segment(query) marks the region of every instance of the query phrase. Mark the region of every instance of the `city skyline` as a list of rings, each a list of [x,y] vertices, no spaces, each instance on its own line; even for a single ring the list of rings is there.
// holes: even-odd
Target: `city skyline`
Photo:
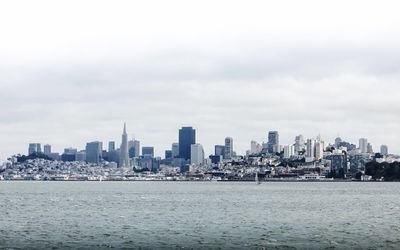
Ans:
[[[194,126],[198,131],[198,137],[207,154],[212,153],[213,144],[222,144],[225,137],[233,137],[236,152],[245,153],[251,140],[262,141],[268,131],[278,130],[283,144],[289,144],[298,133],[312,139],[320,134],[329,142],[339,135],[349,141],[356,142],[365,136],[376,146],[387,143],[391,152],[400,153],[399,113],[400,73],[399,68],[400,18],[392,4],[363,2],[323,3],[319,1],[290,2],[291,9],[285,1],[275,3],[256,1],[252,4],[227,1],[212,2],[206,1],[194,6],[180,1],[110,4],[104,1],[89,1],[77,4],[66,2],[56,4],[52,1],[26,2],[24,8],[12,0],[0,3],[0,22],[4,24],[0,51],[0,158],[4,160],[15,152],[25,152],[25,145],[30,142],[50,143],[57,152],[72,144],[82,149],[87,141],[106,141],[119,138],[121,121],[126,121],[130,126],[129,139],[134,135],[146,145],[154,145],[157,155],[163,155],[163,150],[170,147],[170,142],[177,142],[176,129],[186,125]]]
[[[191,145],[200,145],[203,151],[203,156],[206,157],[213,155],[218,155],[215,147],[222,147],[222,159],[231,159],[233,155],[246,155],[253,152],[255,147],[259,147],[258,150],[265,149],[269,153],[284,152],[284,156],[290,150],[294,152],[300,150],[297,148],[300,142],[304,147],[306,157],[315,157],[320,160],[325,149],[329,145],[337,147],[340,142],[347,142],[356,146],[360,153],[374,152],[375,153],[386,152],[386,154],[396,154],[396,152],[392,152],[387,144],[383,144],[375,145],[366,138],[359,138],[356,142],[347,140],[346,138],[338,136],[332,141],[324,140],[320,134],[314,137],[306,137],[302,134],[299,134],[294,137],[292,142],[286,143],[282,143],[278,140],[280,136],[279,131],[267,131],[265,140],[259,141],[251,140],[247,148],[244,153],[238,152],[233,146],[234,137],[225,137],[223,146],[218,143],[213,144],[211,149],[204,150],[203,144],[196,141],[196,128],[189,126],[184,126],[178,129],[178,140],[181,143],[171,142],[169,148],[159,149],[162,153],[156,154],[154,145],[140,146],[141,142],[134,137],[130,139],[128,135],[126,122],[124,122],[121,143],[121,147],[114,147],[119,142],[115,140],[86,142],[86,150],[90,144],[101,144],[100,149],[108,152],[118,150],[118,157],[122,167],[130,167],[129,158],[133,157],[128,155],[131,147],[140,147],[133,150],[136,156],[142,156],[147,154],[143,151],[151,150],[150,156],[164,158],[166,151],[170,151],[171,156],[177,144],[176,158],[183,158],[190,161],[191,155]],[[34,152],[45,153],[45,155],[49,155],[46,151],[53,153],[64,153],[68,150],[74,150],[76,154],[80,150],[85,150],[85,149],[74,146],[65,147],[59,151],[54,150],[52,145],[48,143],[36,142],[29,142],[28,147],[27,154],[23,152],[16,152],[12,155],[20,154],[20,155],[29,155]],[[315,147],[318,148],[316,152],[310,154],[311,150],[316,150]],[[313,149],[309,149],[307,145],[312,145]],[[179,145],[185,145],[182,150]],[[135,142],[139,143],[137,145],[131,144]],[[142,152],[140,155],[138,152]]]

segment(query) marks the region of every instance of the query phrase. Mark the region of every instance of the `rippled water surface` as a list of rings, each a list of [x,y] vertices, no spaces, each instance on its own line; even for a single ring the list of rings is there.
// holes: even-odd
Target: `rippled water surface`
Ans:
[[[221,248],[281,249],[330,248],[335,249],[364,248],[377,249],[400,248],[400,183],[265,183],[258,185],[251,183],[163,182],[4,182],[0,183],[0,248],[149,248],[153,249],[166,248],[193,248],[198,249]]]

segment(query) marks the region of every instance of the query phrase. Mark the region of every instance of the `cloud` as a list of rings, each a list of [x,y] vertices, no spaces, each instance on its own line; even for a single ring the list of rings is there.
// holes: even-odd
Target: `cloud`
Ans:
[[[250,140],[265,140],[268,130],[280,130],[282,144],[292,143],[295,135],[302,133],[307,137],[314,137],[319,133],[330,142],[339,134],[345,139],[357,142],[359,137],[369,137],[377,151],[379,144],[388,144],[391,151],[400,152],[400,144],[397,140],[400,108],[398,102],[400,95],[399,48],[399,29],[395,26],[397,14],[390,10],[394,6],[366,4],[364,13],[355,18],[350,10],[359,8],[351,4],[349,12],[343,11],[340,4],[331,7],[337,14],[327,13],[324,7],[310,0],[324,14],[307,11],[307,6],[297,6],[299,11],[288,10],[281,5],[271,6],[255,1],[253,6],[238,2],[232,4],[223,19],[220,14],[225,5],[186,6],[187,13],[172,11],[180,2],[164,7],[172,12],[156,10],[157,15],[148,16],[152,6],[136,6],[144,12],[137,15],[128,15],[131,6],[128,2],[113,6],[101,1],[95,7],[99,12],[88,15],[84,10],[90,7],[84,4],[70,24],[64,20],[76,8],[64,3],[66,11],[51,5],[45,5],[56,10],[57,14],[49,14],[39,10],[40,5],[31,7],[43,15],[38,19],[30,19],[32,12],[5,29],[4,47],[0,48],[0,105],[1,159],[17,152],[25,153],[29,142],[35,141],[52,144],[55,150],[62,151],[64,147],[75,146],[81,148],[90,140],[119,140],[123,122],[127,120],[129,133],[141,140],[143,145],[155,145],[158,156],[177,140],[179,126],[192,125],[197,129],[197,140],[204,145],[207,153],[212,153],[214,144],[221,144],[226,136],[233,137],[236,152],[243,153],[249,148]],[[12,11],[0,16],[7,21],[15,20]],[[339,13],[343,14],[342,19],[331,19]],[[282,16],[276,13],[284,10],[289,11]],[[17,6],[4,6],[10,9],[16,11]],[[46,17],[54,19],[51,23]]]

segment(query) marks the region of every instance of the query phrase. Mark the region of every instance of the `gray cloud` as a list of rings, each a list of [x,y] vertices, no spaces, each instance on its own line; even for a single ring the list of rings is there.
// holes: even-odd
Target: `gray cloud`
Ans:
[[[8,30],[9,37],[4,41],[8,48],[0,48],[0,146],[0,160],[16,152],[26,152],[28,142],[35,141],[52,144],[57,152],[68,146],[82,147],[90,140],[119,140],[123,122],[127,121],[130,134],[141,140],[143,145],[154,145],[159,156],[177,140],[178,128],[183,125],[192,125],[197,129],[199,142],[204,144],[207,153],[212,153],[213,145],[222,143],[225,136],[233,136],[236,151],[242,153],[249,148],[250,140],[264,141],[268,130],[280,130],[282,144],[292,143],[295,135],[302,133],[307,137],[314,137],[319,133],[330,142],[339,134],[345,139],[356,142],[359,137],[368,137],[377,151],[379,144],[388,144],[392,152],[400,152],[400,144],[397,140],[400,108],[399,29],[393,25],[394,19],[383,19],[379,29],[373,29],[367,15],[363,16],[364,26],[359,27],[361,20],[355,22],[347,15],[348,27],[344,21],[335,28],[329,18],[321,18],[321,27],[293,13],[291,24],[299,20],[296,31],[286,22],[271,26],[272,17],[260,15],[254,20],[248,12],[242,24],[237,21],[237,15],[230,15],[225,26],[217,20],[218,14],[199,24],[193,11],[194,18],[187,16],[188,23],[175,19],[170,20],[161,14],[155,23],[137,25],[135,17],[128,17],[124,23],[117,16],[108,24],[99,16],[93,16],[99,23],[91,21],[93,34],[85,33],[88,23],[81,15],[78,22],[73,22],[71,27],[55,17],[62,24],[60,30],[55,30],[55,37],[47,35],[48,27],[37,28],[40,36],[21,43],[18,36]],[[162,19],[170,25],[160,25]],[[17,23],[15,28],[24,28]],[[372,13],[374,5],[368,11]]]

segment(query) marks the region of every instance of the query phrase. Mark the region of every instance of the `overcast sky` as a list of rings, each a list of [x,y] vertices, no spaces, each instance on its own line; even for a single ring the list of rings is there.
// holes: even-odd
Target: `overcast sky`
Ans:
[[[187,1],[29,1],[8,0],[0,2],[0,160],[16,153],[27,153],[29,142],[49,143],[59,153],[66,147],[84,148],[86,142],[96,140],[121,142],[122,122],[127,121],[129,137],[135,136],[143,146],[155,146],[156,154],[161,156],[178,138],[178,128],[191,124],[197,131],[197,141],[205,147],[206,154],[213,153],[213,145],[223,143],[226,136],[234,137],[234,151],[242,155],[249,148],[251,140],[263,142],[269,130],[279,130],[282,145],[292,143],[299,133],[310,139],[320,134],[325,141],[332,142],[337,135],[357,144],[360,137],[367,137],[376,152],[381,144],[388,144],[390,152],[400,153],[400,4],[396,1]]]

